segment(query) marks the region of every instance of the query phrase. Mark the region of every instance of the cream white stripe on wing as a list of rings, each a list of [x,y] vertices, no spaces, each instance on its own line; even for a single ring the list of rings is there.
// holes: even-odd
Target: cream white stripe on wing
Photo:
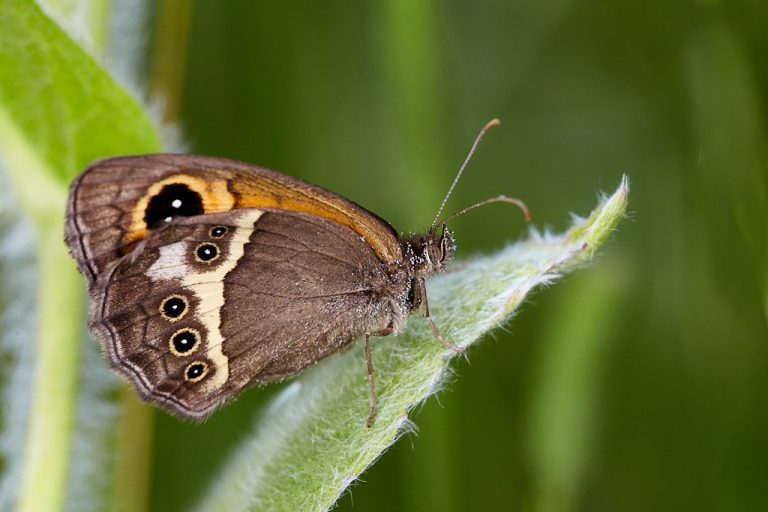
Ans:
[[[188,259],[188,254],[195,250],[195,245],[186,241],[177,242],[160,248],[160,257],[149,269],[147,275],[154,280],[181,279],[182,286],[198,298],[198,304],[195,313],[208,332],[205,341],[207,357],[215,369],[212,377],[205,380],[206,391],[217,389],[225,383],[229,375],[228,359],[222,351],[223,337],[221,333],[221,309],[224,304],[224,279],[227,273],[234,269],[244,254],[244,248],[255,228],[255,224],[264,212],[254,209],[247,209],[232,222],[237,227],[228,240],[228,250],[226,259],[222,262],[214,261],[212,271],[200,272],[178,263]]]

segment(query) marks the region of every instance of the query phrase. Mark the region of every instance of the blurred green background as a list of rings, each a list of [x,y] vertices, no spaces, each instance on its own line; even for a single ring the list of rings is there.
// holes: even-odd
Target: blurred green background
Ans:
[[[186,151],[246,160],[298,176],[346,196],[389,220],[401,232],[425,230],[479,127],[495,116],[504,122],[487,137],[451,199],[448,212],[499,193],[520,197],[530,205],[537,228],[565,229],[568,212],[586,214],[595,203],[595,190],[614,191],[623,172],[631,178],[630,216],[592,266],[533,296],[508,326],[470,351],[469,360],[454,365],[455,375],[448,388],[412,414],[419,433],[403,437],[340,500],[338,510],[389,511],[531,510],[535,511],[768,510],[768,332],[768,211],[766,105],[768,89],[768,5],[765,1],[551,0],[253,2],[172,0],[152,5],[141,83],[163,99],[168,117],[182,128]],[[156,411],[151,491],[151,510],[188,510],[249,427],[255,410],[281,387],[254,389],[198,427]],[[460,259],[493,250],[527,233],[518,211],[495,204],[454,221]]]

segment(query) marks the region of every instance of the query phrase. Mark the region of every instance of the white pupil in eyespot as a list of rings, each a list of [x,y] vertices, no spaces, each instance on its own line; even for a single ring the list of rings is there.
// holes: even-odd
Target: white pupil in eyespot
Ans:
[[[179,199],[174,199],[171,204],[172,207],[177,209],[181,207],[182,205],[182,201]]]

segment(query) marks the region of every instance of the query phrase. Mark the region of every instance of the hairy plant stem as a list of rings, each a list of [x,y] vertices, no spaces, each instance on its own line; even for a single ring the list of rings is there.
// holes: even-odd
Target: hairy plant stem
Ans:
[[[63,243],[59,215],[38,224],[39,296],[37,353],[32,406],[29,422],[24,469],[18,505],[19,511],[61,510],[64,502],[67,474],[71,453],[70,445],[77,392],[79,347],[82,331],[82,282]]]

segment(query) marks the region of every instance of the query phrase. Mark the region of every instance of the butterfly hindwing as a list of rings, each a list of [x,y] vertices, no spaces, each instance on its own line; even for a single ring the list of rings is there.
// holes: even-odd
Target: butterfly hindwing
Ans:
[[[407,317],[410,282],[406,276],[391,272],[365,240],[349,227],[311,214],[267,208],[242,208],[226,212],[180,217],[151,231],[98,280],[90,319],[113,365],[132,381],[143,397],[185,417],[203,417],[250,384],[286,378],[339,349],[361,335],[386,332]]]

